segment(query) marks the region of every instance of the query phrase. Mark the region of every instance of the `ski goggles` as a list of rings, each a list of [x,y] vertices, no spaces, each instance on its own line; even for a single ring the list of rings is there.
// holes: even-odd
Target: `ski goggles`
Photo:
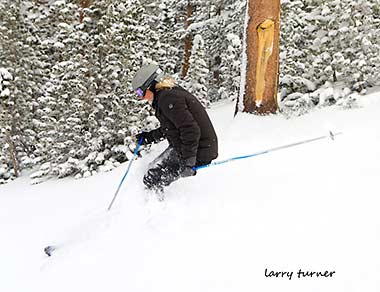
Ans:
[[[155,80],[155,79],[158,75],[157,71],[156,73],[155,71],[144,83],[144,84],[139,87],[135,90],[136,94],[140,97],[144,97],[146,93],[146,91],[152,84]]]
[[[135,92],[136,92],[136,94],[140,97],[144,97],[146,92],[146,90],[142,90],[141,88],[137,88]]]

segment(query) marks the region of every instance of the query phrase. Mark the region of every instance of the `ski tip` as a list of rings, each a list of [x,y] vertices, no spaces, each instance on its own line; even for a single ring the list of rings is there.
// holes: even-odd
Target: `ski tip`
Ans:
[[[46,255],[50,257],[52,254],[56,249],[56,247],[54,246],[48,246],[44,248],[44,251]]]

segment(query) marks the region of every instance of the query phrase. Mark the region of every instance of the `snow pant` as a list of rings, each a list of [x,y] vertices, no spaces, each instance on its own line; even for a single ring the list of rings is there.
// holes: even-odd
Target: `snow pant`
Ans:
[[[181,173],[185,166],[178,152],[172,147],[168,147],[165,151],[160,154],[150,165],[150,167],[144,176],[143,181],[147,189],[153,190],[158,192],[162,192],[164,187],[169,185],[181,177]],[[209,164],[212,161],[197,161],[195,167]]]

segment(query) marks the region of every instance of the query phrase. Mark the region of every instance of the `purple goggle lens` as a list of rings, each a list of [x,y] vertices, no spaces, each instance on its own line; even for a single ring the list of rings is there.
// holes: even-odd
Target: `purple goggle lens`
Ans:
[[[142,89],[138,88],[137,90],[136,88],[136,92],[139,97],[143,97],[144,95],[144,91]]]

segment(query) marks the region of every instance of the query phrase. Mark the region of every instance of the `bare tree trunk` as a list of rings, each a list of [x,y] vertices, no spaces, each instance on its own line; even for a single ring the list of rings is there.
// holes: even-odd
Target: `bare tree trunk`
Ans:
[[[184,62],[182,68],[182,78],[186,78],[189,68],[189,63],[191,55],[192,44],[192,40],[193,40],[192,36],[189,32],[185,38],[184,49]],[[189,0],[187,6],[186,12],[185,29],[188,29],[192,22],[191,17],[192,19],[194,8],[190,0]]]
[[[279,41],[280,19],[280,0],[247,0],[249,19],[247,30],[246,48],[247,60],[246,83],[244,101],[244,111],[252,113],[261,114],[275,113],[278,109],[277,97],[278,83],[279,57]]]
[[[20,176],[19,175],[19,167],[16,156],[16,150],[10,134],[8,130],[5,135],[6,141],[9,146],[9,151],[15,174],[16,177]]]
[[[84,9],[89,7],[92,3],[92,0],[80,0],[80,16],[79,20],[81,24],[82,23],[84,18]]]

